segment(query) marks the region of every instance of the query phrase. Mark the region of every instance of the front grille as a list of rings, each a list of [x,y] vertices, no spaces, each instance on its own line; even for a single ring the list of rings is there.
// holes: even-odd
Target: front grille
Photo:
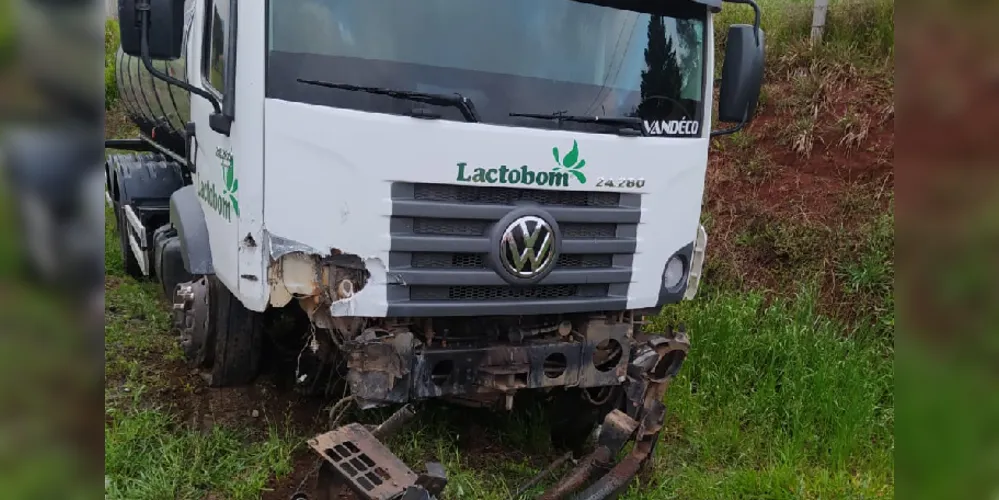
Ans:
[[[411,289],[411,300],[462,300],[477,301],[500,300],[542,299],[552,299],[576,297],[592,297],[607,296],[607,285],[590,285],[586,286],[568,285],[540,285],[531,287],[489,286],[415,287]]]
[[[460,236],[485,236],[492,225],[492,221],[458,219],[413,218],[413,233],[418,234]],[[560,225],[563,238],[573,239],[598,238],[614,238],[616,234],[616,224],[604,223],[568,223]]]
[[[564,239],[605,239],[614,238],[616,235],[617,224],[583,223],[574,224],[568,223],[560,227]]]
[[[541,205],[587,207],[616,207],[620,205],[621,194],[610,192],[585,192],[523,189],[496,187],[479,187],[437,184],[415,184],[414,189],[414,200],[461,203],[500,204],[511,205],[521,202],[532,202]]]
[[[564,191],[434,184],[395,183],[392,187],[391,251],[388,271],[395,279],[389,290],[389,312],[404,311],[407,315],[418,316],[423,311],[448,311],[447,315],[474,315],[476,311],[488,311],[493,314],[521,314],[531,307],[542,308],[546,300],[559,304],[577,304],[575,311],[593,310],[625,303],[640,214],[640,195],[609,192]],[[537,204],[557,221],[562,238],[562,250],[552,272],[538,284],[527,286],[509,286],[487,265],[495,223],[515,208]],[[511,301],[525,306],[497,311],[481,304]]]
[[[451,253],[412,253],[412,268],[421,269],[443,269],[448,268],[483,269],[487,268],[485,254]],[[612,266],[613,254],[593,254],[589,255],[561,254],[556,262],[556,269],[563,268],[608,268]]]
[[[483,236],[490,225],[489,221],[454,219],[442,219],[416,218],[413,222],[413,229],[415,234],[447,235],[470,236]]]

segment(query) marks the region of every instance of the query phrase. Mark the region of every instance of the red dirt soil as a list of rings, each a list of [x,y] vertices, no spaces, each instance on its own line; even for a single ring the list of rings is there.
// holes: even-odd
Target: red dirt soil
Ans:
[[[752,235],[773,227],[802,228],[820,228],[816,234],[837,238],[847,238],[876,215],[889,209],[894,187],[894,107],[891,87],[843,70],[831,69],[812,76],[825,81],[818,99],[818,109],[803,110],[788,105],[778,99],[796,99],[794,86],[786,80],[767,85],[765,93],[773,103],[763,105],[756,120],[741,133],[750,138],[719,138],[713,141],[707,177],[704,210],[708,217],[709,244],[707,263],[724,267],[736,274],[744,287],[783,290],[784,275],[774,270],[776,256],[765,246],[739,243]],[[801,121],[807,122],[811,119],[811,152],[797,152],[793,146]],[[860,130],[860,137],[851,143],[847,133]],[[831,262],[833,255],[814,257]],[[846,127],[852,120],[854,128]]]

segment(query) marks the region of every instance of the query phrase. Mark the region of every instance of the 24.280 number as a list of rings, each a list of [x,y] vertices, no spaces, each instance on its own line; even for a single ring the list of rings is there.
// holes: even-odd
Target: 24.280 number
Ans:
[[[614,179],[601,177],[596,184],[596,187],[618,188],[633,189],[638,189],[643,188],[645,184],[645,180],[641,178],[622,178]]]

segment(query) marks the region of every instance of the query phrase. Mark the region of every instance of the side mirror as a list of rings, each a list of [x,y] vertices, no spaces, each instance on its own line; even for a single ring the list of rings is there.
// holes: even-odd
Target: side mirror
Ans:
[[[761,91],[764,61],[764,34],[762,30],[757,30],[751,25],[732,25],[729,29],[723,66],[719,99],[719,108],[718,119],[722,122],[745,124],[751,121],[755,113]]]
[[[184,0],[118,0],[121,48],[128,55],[142,57],[142,15],[148,15],[148,52],[151,60],[177,60],[182,54],[182,44],[184,24]]]

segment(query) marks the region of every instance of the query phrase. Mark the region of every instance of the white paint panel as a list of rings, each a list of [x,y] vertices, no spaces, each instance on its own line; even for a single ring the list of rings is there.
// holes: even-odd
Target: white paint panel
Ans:
[[[212,131],[209,124],[209,116],[213,110],[209,101],[200,97],[191,97],[191,119],[196,125],[197,135],[196,148],[194,152],[197,169],[193,177],[196,193],[207,193],[201,189],[211,187],[212,196],[199,196],[209,234],[209,239],[215,276],[241,301],[245,298],[239,296],[239,283],[237,253],[238,236],[237,217],[230,207],[225,209],[228,198],[223,192],[224,180],[223,160],[216,155],[218,151],[233,152],[237,162],[238,158],[232,150],[233,139],[238,134],[239,126],[234,124],[230,138]],[[189,84],[207,89],[202,73],[202,43],[204,39],[205,0],[198,0],[195,5],[194,24],[187,49],[189,63],[187,67]],[[237,179],[241,176],[238,165],[233,168]],[[209,203],[208,198],[219,203]],[[214,207],[224,207],[218,210]]]
[[[658,297],[662,273],[667,257],[694,240],[699,222],[707,159],[708,127],[704,127],[705,137],[693,139],[631,137],[415,119],[407,117],[353,111],[268,99],[265,103],[266,126],[264,146],[266,166],[264,224],[269,233],[328,253],[332,247],[365,258],[373,281],[349,303],[334,307],[334,313],[382,317],[387,309],[383,275],[389,252],[390,184],[394,181],[462,184],[457,180],[458,162],[489,168],[529,166],[533,171],[549,171],[556,165],[551,148],[556,147],[564,154],[578,141],[580,157],[585,160],[586,185],[573,181],[562,190],[594,191],[599,178],[645,178],[643,189],[610,189],[618,192],[644,194],[628,308],[654,307]]]
[[[238,226],[238,240],[239,298],[247,308],[257,311],[265,310],[268,302],[270,289],[267,285],[267,265],[269,261],[265,256],[263,223],[264,213],[264,144],[262,140],[264,133],[264,107],[266,2],[239,2],[238,7],[238,25],[236,75],[236,114],[232,130],[232,145],[239,185],[238,192],[240,215],[233,223]]]

